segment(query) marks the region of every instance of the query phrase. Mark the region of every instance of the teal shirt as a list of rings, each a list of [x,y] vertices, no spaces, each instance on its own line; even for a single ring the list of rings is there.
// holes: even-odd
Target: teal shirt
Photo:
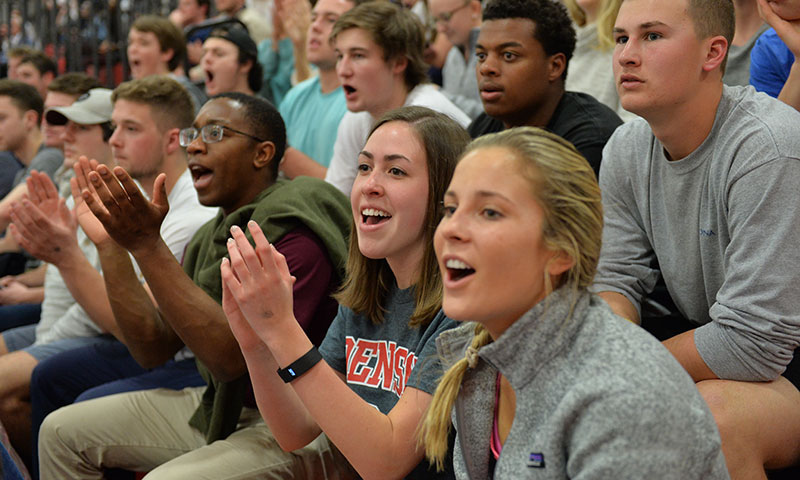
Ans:
[[[280,105],[285,95],[292,87],[291,82],[291,78],[294,71],[294,56],[292,43],[289,39],[285,38],[278,41],[278,50],[272,50],[272,39],[267,39],[261,42],[258,47],[258,60],[263,68],[263,80],[261,89],[258,93],[261,97],[265,98],[275,105]]]
[[[333,147],[337,137],[339,123],[347,110],[345,98],[341,86],[326,94],[322,93],[319,78],[313,77],[295,86],[288,92],[279,108],[281,115],[285,121],[289,145],[307,155],[321,165],[327,168],[333,155]]]

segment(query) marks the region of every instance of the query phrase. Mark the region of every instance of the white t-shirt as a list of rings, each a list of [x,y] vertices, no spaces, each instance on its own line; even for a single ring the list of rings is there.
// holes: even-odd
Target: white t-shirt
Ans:
[[[36,344],[47,344],[61,339],[99,335],[101,331],[84,310],[73,298],[58,270],[51,265],[47,270],[45,280],[45,300],[42,306],[42,313],[36,331]],[[168,195],[170,208],[161,226],[160,233],[170,250],[180,263],[186,245],[200,226],[215,217],[218,210],[200,205],[192,182],[188,168],[179,178]],[[100,270],[99,256],[94,245],[88,238],[81,228],[78,228],[78,243],[88,260],[96,269]],[[68,207],[73,208],[73,201],[70,196],[67,200]],[[134,263],[134,267],[141,280],[138,266]]]
[[[218,209],[200,205],[192,180],[191,174],[187,168],[182,174],[168,195],[169,210],[161,226],[161,235],[168,247],[180,264],[182,262],[185,247],[194,235],[198,228],[216,216]]]
[[[376,119],[367,112],[360,112],[356,113],[349,111],[344,115],[339,126],[333,154],[325,179],[349,197],[352,186],[357,173],[358,155],[365,144],[369,133]],[[423,106],[447,115],[466,128],[470,122],[470,118],[460,109],[448,99],[432,84],[417,85],[407,96],[404,106]]]

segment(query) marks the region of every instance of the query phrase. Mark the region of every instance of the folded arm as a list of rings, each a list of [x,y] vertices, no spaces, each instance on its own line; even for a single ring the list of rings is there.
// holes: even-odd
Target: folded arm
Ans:
[[[712,321],[695,329],[694,342],[703,360],[719,378],[744,381],[772,381],[784,371],[800,341],[800,298],[796,294],[796,287],[800,281],[800,253],[796,247],[796,239],[800,237],[800,213],[788,207],[796,197],[796,186],[800,180],[800,159],[778,157],[746,172],[733,182],[727,193],[727,215],[731,238],[724,255],[725,278],[709,310]]]

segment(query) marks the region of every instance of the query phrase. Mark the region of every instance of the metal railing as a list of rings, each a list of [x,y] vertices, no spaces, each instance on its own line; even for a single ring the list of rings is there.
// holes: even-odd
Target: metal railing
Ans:
[[[71,71],[83,71],[95,76],[111,88],[129,77],[129,71],[126,58],[127,34],[130,26],[137,17],[143,14],[155,14],[165,16],[176,6],[178,0],[0,0],[0,22],[8,33],[2,43],[3,62],[9,48],[21,44],[41,49],[56,62],[60,73]],[[14,39],[10,40],[11,32],[17,33]]]

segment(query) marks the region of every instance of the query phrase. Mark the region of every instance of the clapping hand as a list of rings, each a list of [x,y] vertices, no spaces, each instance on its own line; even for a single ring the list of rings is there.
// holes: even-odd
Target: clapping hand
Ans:
[[[81,227],[93,243],[99,246],[111,240],[102,224],[93,214],[86,203],[81,192],[85,192],[97,199],[96,193],[89,182],[88,177],[89,172],[97,168],[98,163],[95,159],[89,160],[86,156],[81,156],[74,166],[75,176],[70,182],[71,192],[75,205],[74,210],[77,221]]]
[[[232,328],[243,349],[257,347],[252,338],[256,336],[268,345],[271,335],[282,321],[296,322],[293,313],[293,286],[296,279],[290,273],[284,256],[270,244],[256,222],[249,221],[248,228],[254,240],[255,246],[251,245],[244,233],[239,227],[232,227],[231,232],[232,236],[227,243],[230,260],[224,259],[221,265],[224,298],[223,306]]]
[[[134,254],[151,250],[160,239],[160,227],[169,209],[165,185],[166,175],[162,173],[155,179],[153,201],[147,200],[128,173],[122,167],[115,167],[113,173],[106,165],[97,165],[86,176],[95,192],[86,189],[81,191],[84,201],[94,215],[102,224],[109,236],[121,246]]]
[[[47,175],[33,171],[27,181],[27,196],[20,201],[12,204],[11,217],[13,223],[9,226],[9,230],[18,244],[39,259],[58,266],[71,259],[73,255],[82,255],[77,243],[76,235],[77,223],[72,213],[66,205],[64,199],[60,197],[53,183]]]

